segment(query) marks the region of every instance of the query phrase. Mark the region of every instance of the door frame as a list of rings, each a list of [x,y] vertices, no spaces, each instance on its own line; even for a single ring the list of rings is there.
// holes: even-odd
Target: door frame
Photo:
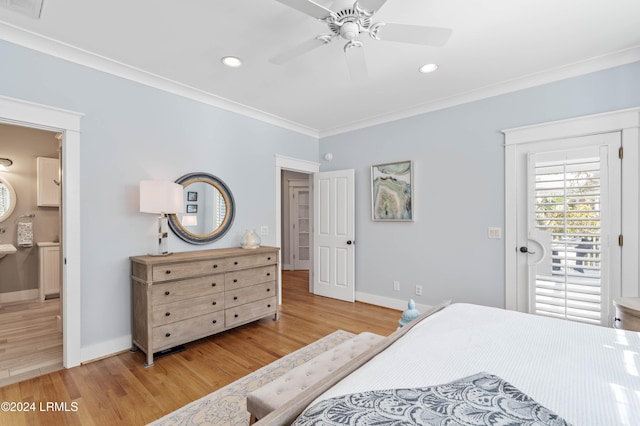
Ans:
[[[81,364],[81,304],[80,291],[81,269],[81,244],[79,224],[81,220],[80,197],[80,124],[83,114],[8,97],[0,96],[0,119],[1,123],[62,133],[62,162],[61,166],[63,191],[61,208],[62,224],[61,238],[62,300],[63,355],[63,367],[70,368]]]
[[[321,164],[314,162],[294,158],[275,154],[275,239],[277,247],[281,247],[282,231],[282,171],[286,170],[303,173],[312,174],[319,172]],[[278,303],[282,304],[282,272],[281,268],[282,262],[280,262],[278,273],[278,292],[279,298]],[[313,280],[314,272],[312,267],[309,272],[309,290],[313,291]],[[313,188],[310,184],[310,198],[312,198]],[[311,248],[310,256],[313,256],[312,247]],[[312,214],[312,210],[310,207],[310,214]]]
[[[503,130],[505,138],[505,308],[513,310],[518,310],[517,275],[517,230],[516,179],[519,145],[559,139],[565,139],[602,133],[620,132],[624,156],[622,167],[622,210],[621,227],[625,239],[621,256],[621,297],[638,297],[640,293],[640,267],[637,262],[638,254],[640,207],[639,197],[640,193],[640,173],[638,169],[640,162],[640,108],[628,109]]]

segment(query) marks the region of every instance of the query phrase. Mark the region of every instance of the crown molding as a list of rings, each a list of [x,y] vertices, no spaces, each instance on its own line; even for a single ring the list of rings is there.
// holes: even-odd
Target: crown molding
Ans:
[[[635,62],[640,61],[640,46],[631,48],[556,68],[525,76],[450,97],[440,99],[399,112],[382,115],[331,129],[319,130],[319,137],[323,138],[332,136],[407,118],[504,94],[586,74]]]
[[[212,106],[306,135],[317,139],[319,135],[318,130],[230,100],[142,70],[114,60],[38,34],[0,20],[0,39],[24,47],[119,77]]]
[[[187,98],[318,139],[391,122],[463,104],[488,98],[598,71],[640,61],[640,46],[631,48],[518,78],[446,98],[438,99],[406,110],[378,116],[327,129],[315,129],[192,87],[139,69],[56,40],[49,38],[2,21],[0,21],[0,39],[56,57],[170,93]]]

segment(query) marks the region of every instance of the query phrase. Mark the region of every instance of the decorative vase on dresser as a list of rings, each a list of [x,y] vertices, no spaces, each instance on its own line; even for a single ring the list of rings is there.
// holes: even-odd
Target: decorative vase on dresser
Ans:
[[[279,320],[278,296],[279,247],[260,247],[253,250],[245,250],[241,248],[232,248],[179,252],[167,257],[145,256],[131,256],[132,316],[132,350],[141,349],[146,355],[145,367],[153,365],[154,354],[159,352],[269,316]]]

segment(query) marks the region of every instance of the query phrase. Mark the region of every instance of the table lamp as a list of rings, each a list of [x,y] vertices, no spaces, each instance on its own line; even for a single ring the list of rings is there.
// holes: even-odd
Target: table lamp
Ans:
[[[162,256],[166,256],[172,254],[168,251],[167,242],[167,228],[168,214],[182,213],[184,210],[184,198],[182,185],[166,180],[145,180],[140,182],[140,212],[159,214],[158,221],[158,247],[156,253],[150,253],[151,255]]]

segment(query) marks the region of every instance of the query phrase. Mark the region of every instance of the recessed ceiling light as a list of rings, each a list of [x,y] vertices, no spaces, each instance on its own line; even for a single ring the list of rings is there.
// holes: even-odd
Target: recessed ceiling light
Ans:
[[[419,68],[419,71],[422,73],[430,73],[435,71],[438,69],[438,65],[436,64],[425,64]]]
[[[229,67],[236,68],[241,66],[242,65],[242,61],[238,58],[233,56],[226,56],[221,59],[222,63],[227,66]]]

